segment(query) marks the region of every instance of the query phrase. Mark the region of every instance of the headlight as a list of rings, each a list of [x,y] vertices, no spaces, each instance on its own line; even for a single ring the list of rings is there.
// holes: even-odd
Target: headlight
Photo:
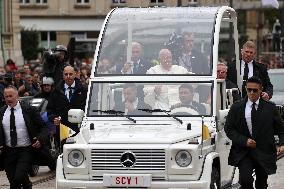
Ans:
[[[77,167],[81,165],[82,164],[84,160],[84,156],[82,152],[78,150],[72,150],[68,155],[68,161],[72,166]]]
[[[189,164],[190,166],[190,164],[192,160],[192,158],[189,152],[185,150],[182,150],[178,152],[175,157],[175,160],[178,166],[179,165],[181,167],[187,167]]]

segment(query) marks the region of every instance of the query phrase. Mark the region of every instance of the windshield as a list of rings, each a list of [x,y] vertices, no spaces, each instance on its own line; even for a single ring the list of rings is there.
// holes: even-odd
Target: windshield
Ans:
[[[284,77],[283,73],[270,73],[269,75],[271,82],[273,86],[273,90],[276,91],[283,91],[284,93],[284,84],[283,86]]]
[[[88,116],[109,116],[112,114],[118,116],[128,115],[135,116],[162,116],[160,115],[168,116],[167,114],[179,116],[208,116],[212,114],[212,108],[211,99],[213,86],[213,82],[182,82],[166,82],[154,83],[146,82],[148,83],[134,82],[99,82],[92,82],[89,102],[88,107]],[[147,111],[149,110],[156,110],[154,111]]]
[[[156,74],[169,75],[167,74],[184,75],[192,74],[199,75],[212,75],[212,70],[211,55],[212,37],[214,26],[214,21],[217,8],[207,8],[203,9],[190,7],[184,7],[180,8],[156,8],[134,9],[124,8],[115,10],[111,15],[106,26],[99,52],[97,64],[95,72],[96,75],[119,75],[130,74],[135,75]]]

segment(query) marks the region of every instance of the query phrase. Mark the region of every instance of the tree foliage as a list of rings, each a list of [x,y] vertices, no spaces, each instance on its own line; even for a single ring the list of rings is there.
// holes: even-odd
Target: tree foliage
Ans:
[[[32,30],[28,30],[24,29],[22,30],[21,31],[21,41],[22,53],[23,55],[25,60],[32,60],[37,59],[39,50],[39,35],[38,31]]]

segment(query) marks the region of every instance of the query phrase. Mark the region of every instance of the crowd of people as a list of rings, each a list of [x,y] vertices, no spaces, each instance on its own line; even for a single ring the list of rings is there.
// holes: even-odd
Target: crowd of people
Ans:
[[[77,134],[80,128],[68,121],[68,109],[80,109],[84,110],[87,96],[87,87],[91,69],[89,65],[82,65],[76,64],[72,66],[66,62],[66,48],[58,46],[58,56],[53,64],[48,64],[48,60],[37,67],[26,64],[20,68],[11,60],[7,61],[4,67],[0,67],[0,95],[1,100],[0,117],[0,167],[5,170],[10,183],[11,189],[31,189],[32,186],[28,176],[28,170],[33,161],[34,150],[40,149],[46,145],[46,124],[34,108],[20,100],[20,97],[40,97],[49,101],[46,109],[47,115],[47,120],[56,126],[56,139],[59,140],[59,125],[63,124],[69,127]],[[241,48],[241,75],[243,82],[239,92],[242,96],[235,96],[235,102],[230,109],[225,127],[226,134],[233,142],[229,159],[229,164],[238,167],[240,171],[240,183],[243,188],[253,188],[254,179],[252,174],[255,169],[257,188],[267,188],[267,176],[276,172],[276,156],[277,152],[272,145],[275,133],[279,134],[280,144],[277,153],[284,153],[284,127],[275,105],[269,101],[273,94],[273,86],[270,81],[266,67],[255,60],[256,46],[252,41],[247,41]],[[209,64],[201,53],[193,50],[192,34],[183,33],[183,45],[184,49],[180,57],[173,59],[173,55],[170,49],[162,48],[159,52],[159,64],[154,65],[142,57],[142,45],[137,42],[132,42],[132,55],[131,60],[119,65],[113,65],[106,57],[100,60],[97,70],[99,74],[108,74],[112,73],[123,74],[189,74],[193,73],[201,75],[209,73]],[[146,86],[143,90],[145,97],[154,93],[155,103],[146,103],[138,99],[139,89],[133,84],[126,84],[123,88],[124,104],[115,104],[116,108],[126,113],[136,114],[138,108],[151,109],[159,108],[164,109],[172,109],[182,107],[189,107],[199,114],[206,114],[206,109],[200,102],[208,101],[208,95],[198,101],[194,101],[194,87],[188,84],[172,87],[177,93],[176,97],[181,103],[167,103],[175,99],[168,99],[164,89],[166,85]],[[238,88],[237,81],[236,61],[227,64],[219,63],[217,67],[217,77],[225,80],[228,88]],[[166,86],[168,92],[172,89]]]
[[[4,67],[0,69],[0,94],[1,99],[0,116],[1,120],[0,125],[0,170],[5,170],[11,189],[31,189],[32,187],[28,174],[33,164],[40,165],[47,165],[51,170],[55,170],[56,166],[56,157],[52,156],[50,149],[50,138],[49,126],[55,127],[54,139],[60,153],[64,142],[59,138],[61,123],[72,129],[76,135],[79,131],[78,127],[68,121],[68,109],[80,109],[84,110],[87,96],[87,87],[91,69],[90,65],[83,65],[79,67],[78,64],[71,66],[66,62],[66,48],[59,46],[57,49],[56,56],[40,65],[33,67],[29,64],[26,64],[21,67],[17,67],[15,63],[9,58]],[[44,113],[40,115],[40,111],[30,104],[26,97],[36,97],[45,99],[47,106]]]

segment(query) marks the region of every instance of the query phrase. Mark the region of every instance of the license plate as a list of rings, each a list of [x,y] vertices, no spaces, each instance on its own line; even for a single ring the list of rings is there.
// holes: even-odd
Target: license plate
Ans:
[[[136,175],[130,174],[104,174],[103,177],[103,185],[109,187],[109,186],[113,186],[138,187],[150,187],[151,179],[151,175],[149,174],[134,174]]]

